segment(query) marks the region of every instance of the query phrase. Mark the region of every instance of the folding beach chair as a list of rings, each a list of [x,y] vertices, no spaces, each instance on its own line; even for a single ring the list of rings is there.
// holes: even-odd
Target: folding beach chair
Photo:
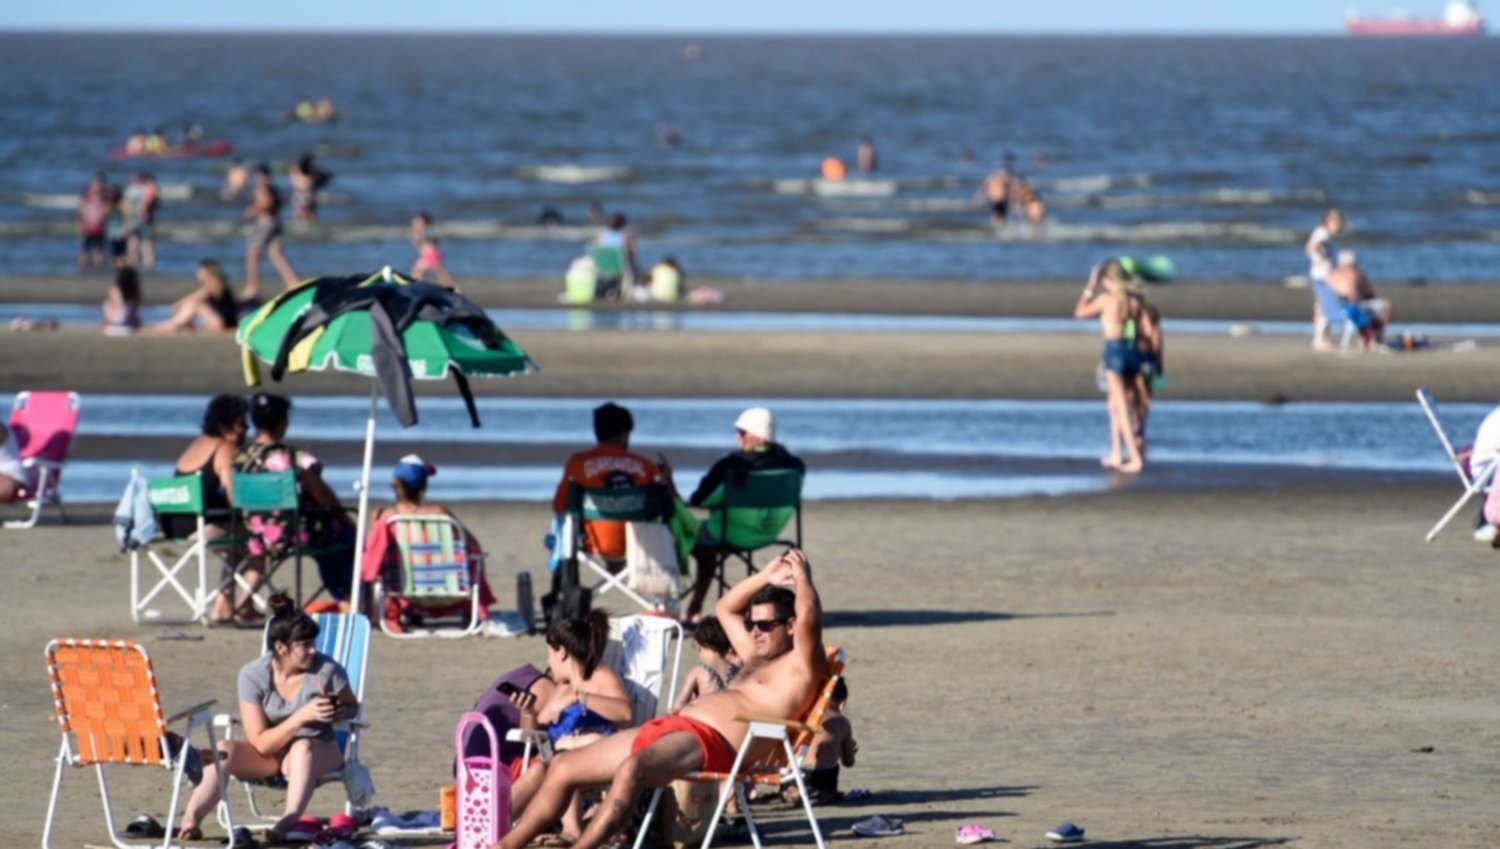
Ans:
[[[1464,489],[1463,494],[1426,534],[1425,541],[1430,543],[1436,536],[1467,503],[1476,496],[1483,496],[1490,487],[1500,461],[1492,463],[1478,476],[1471,476],[1469,464],[1455,451],[1437,414],[1434,400],[1425,386],[1416,389],[1416,396],[1456,472]]]
[[[319,627],[316,650],[340,663],[347,672],[351,689],[359,703],[359,712],[354,719],[335,724],[335,741],[344,757],[344,766],[318,777],[315,785],[319,787],[338,781],[344,784],[345,812],[353,815],[355,807],[367,807],[374,792],[366,765],[360,759],[360,734],[367,726],[362,719],[365,702],[365,689],[370,633],[369,619],[361,614],[324,613],[313,616]],[[263,813],[257,802],[255,788],[285,789],[284,777],[277,776],[267,779],[235,779],[245,786],[248,802],[252,815],[264,822],[251,828],[265,829],[281,817]],[[226,739],[237,739],[241,737],[240,720],[237,715],[219,714],[213,721],[226,729]],[[225,795],[219,807],[219,821],[229,829],[229,799]],[[269,652],[269,621],[263,641],[263,651]]]
[[[112,764],[165,768],[172,774],[172,794],[161,849],[170,849],[175,838],[174,828],[187,761],[195,755],[190,744],[194,729],[203,728],[217,767],[219,755],[211,721],[212,700],[204,701],[166,717],[162,712],[151,660],[143,647],[134,642],[61,638],[51,641],[44,652],[62,739],[42,839],[43,849],[48,849],[65,767],[85,767],[92,764],[96,768],[106,827],[112,843],[121,849],[134,849],[145,844],[130,844],[118,839],[103,765]],[[181,737],[169,734],[168,725],[180,721],[186,723]],[[226,790],[221,768],[217,773],[221,794]]]
[[[575,540],[572,557],[563,567],[577,569],[580,562],[601,579],[590,589],[595,598],[605,592],[616,589],[646,610],[659,607],[659,600],[648,599],[627,585],[628,570],[623,568],[618,572],[611,572],[602,558],[589,554],[586,549],[585,520],[606,520],[628,522],[661,523],[667,520],[670,495],[661,485],[609,488],[587,488],[571,480],[568,487],[567,514],[574,516]]]
[[[484,566],[482,554],[468,552],[465,529],[454,517],[443,515],[396,515],[386,521],[393,544],[384,574],[376,583],[374,592],[378,611],[383,610],[385,600],[408,605],[415,613],[428,613],[424,626],[395,632],[384,615],[379,617],[382,631],[393,637],[408,638],[436,636],[461,637],[482,633],[488,620],[480,605],[480,584],[478,577]],[[445,610],[464,603],[469,606],[458,613],[458,621],[443,630],[431,624],[434,617],[442,618]]]
[[[601,663],[610,667],[622,678],[632,702],[632,726],[637,726],[658,714],[664,705],[669,707],[675,700],[685,636],[682,626],[672,618],[650,615],[633,615],[610,619],[610,635]],[[511,729],[506,736],[507,741],[524,743],[523,764],[529,765],[534,752],[543,755],[550,754],[549,738],[545,730]]]
[[[1340,352],[1347,351],[1351,348],[1354,337],[1359,333],[1359,328],[1348,313],[1349,304],[1326,283],[1314,280],[1313,284],[1317,305],[1321,315],[1322,326],[1331,331],[1337,328],[1341,328]]]
[[[295,598],[299,606],[315,598],[327,589],[320,584],[310,596],[303,593],[303,557],[313,558],[337,549],[297,543],[297,537],[305,527],[307,516],[300,506],[300,487],[296,470],[270,472],[234,472],[232,476],[232,493],[231,506],[235,511],[235,520],[230,531],[237,536],[254,529],[263,515],[276,513],[288,518],[289,539],[272,552],[261,556],[263,575],[260,593],[256,593],[242,574],[251,561],[249,550],[219,586],[219,590],[228,587],[245,593],[262,613],[269,611],[264,598],[278,589],[274,581],[277,572],[288,563],[293,564]]]
[[[709,849],[732,791],[749,825],[749,830],[756,849],[763,849],[746,789],[756,784],[780,785],[788,773],[796,785],[817,845],[821,849],[827,849],[804,782],[801,760],[821,724],[847,657],[841,648],[829,647],[827,676],[819,693],[806,712],[796,719],[787,720],[765,717],[736,717],[750,724],[746,735],[739,747],[734,764],[728,773],[696,771],[683,776],[688,781],[723,782],[716,807],[700,849]],[[641,849],[665,788],[660,788],[655,791],[632,849]],[[772,744],[764,755],[747,764],[747,754],[762,742]]]
[[[61,391],[19,392],[13,403],[9,424],[13,432],[26,476],[25,485],[17,499],[32,511],[27,519],[5,521],[3,527],[13,529],[29,529],[36,525],[46,504],[55,504],[63,521],[68,521],[57,489],[63,466],[71,450],[78,421],[80,403],[78,393]]]
[[[703,506],[709,510],[709,516],[702,524],[716,548],[714,571],[721,597],[728,585],[726,572],[729,560],[733,558],[743,561],[748,576],[756,571],[753,559],[754,551],[771,546],[802,547],[801,496],[805,473],[794,469],[756,470],[734,473],[704,501]],[[788,539],[781,536],[789,523],[793,524],[794,536]]]
[[[157,515],[189,515],[196,519],[195,531],[186,537],[163,536],[162,541],[186,544],[187,548],[170,565],[157,541],[130,549],[132,620],[139,623],[148,608],[165,589],[172,589],[190,613],[185,620],[169,620],[151,617],[157,623],[207,621],[211,598],[206,589],[208,585],[208,555],[211,550],[219,550],[232,543],[233,537],[228,535],[209,538],[206,532],[207,521],[201,471],[190,474],[147,479],[148,496]],[[153,565],[161,577],[145,594],[141,594],[141,577],[145,563]],[[183,571],[196,567],[196,584],[192,583],[191,573],[183,576]],[[224,519],[230,515],[224,510]],[[184,576],[188,584],[182,582]]]

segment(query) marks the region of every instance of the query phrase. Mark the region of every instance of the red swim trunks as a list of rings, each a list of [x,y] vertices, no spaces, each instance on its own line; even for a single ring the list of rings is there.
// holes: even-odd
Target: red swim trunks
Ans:
[[[637,753],[667,734],[682,732],[692,733],[697,739],[703,756],[701,771],[727,773],[732,769],[737,752],[717,730],[699,721],[678,715],[655,717],[644,723],[638,731],[632,743],[632,754]]]

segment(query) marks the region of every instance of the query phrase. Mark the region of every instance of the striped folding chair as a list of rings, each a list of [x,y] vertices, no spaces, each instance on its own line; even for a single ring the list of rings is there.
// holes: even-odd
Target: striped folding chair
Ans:
[[[360,756],[360,736],[367,725],[363,720],[370,628],[369,618],[361,614],[322,613],[313,617],[319,627],[315,650],[337,661],[346,670],[352,691],[359,704],[359,714],[352,720],[334,724],[335,741],[344,758],[344,766],[318,777],[315,783],[317,787],[336,782],[344,784],[345,812],[352,815],[355,807],[367,807],[374,793],[368,770]],[[235,778],[245,786],[250,813],[260,821],[247,827],[256,830],[267,830],[280,816],[263,812],[257,800],[256,789],[285,790],[285,777],[276,776],[268,779]],[[242,734],[239,716],[221,713],[213,721],[225,730],[225,738],[238,739]],[[229,803],[226,794],[219,805],[219,822],[231,831]],[[263,637],[262,652],[270,650]],[[267,622],[264,633],[268,635],[271,622]]]
[[[215,700],[204,701],[169,716],[163,715],[151,661],[144,648],[135,642],[58,638],[47,644],[45,656],[58,721],[62,737],[42,841],[43,849],[50,849],[50,835],[66,767],[96,766],[106,826],[113,844],[123,849],[142,845],[123,842],[116,835],[104,764],[165,768],[173,774],[173,788],[162,849],[170,849],[175,836],[174,829],[186,765],[192,754],[190,742],[194,728],[203,728],[217,767],[219,755],[210,710]],[[182,720],[186,725],[180,738],[169,734],[168,725]],[[216,768],[221,794],[225,789],[224,771]]]
[[[394,630],[385,616],[378,617],[383,631],[392,637],[409,638],[435,636],[460,637],[481,633],[487,623],[480,601],[479,571],[483,569],[483,554],[468,551],[466,530],[455,518],[445,515],[395,515],[386,520],[395,555],[373,592],[383,608],[387,599],[422,617],[425,626]],[[445,618],[456,620],[443,629],[432,623]]]
[[[63,521],[67,521],[58,489],[61,474],[72,447],[78,423],[80,400],[77,393],[64,391],[18,392],[13,404],[9,425],[14,434],[26,477],[25,486],[17,499],[32,511],[26,519],[5,521],[2,526],[9,529],[30,529],[38,523],[44,507],[49,504],[56,506]]]
[[[700,849],[709,849],[732,792],[736,795],[740,811],[745,815],[755,849],[763,849],[746,790],[757,784],[779,785],[789,776],[795,782],[817,845],[821,849],[826,847],[803,777],[801,760],[822,723],[846,660],[845,651],[836,647],[827,647],[829,663],[824,685],[806,713],[795,719],[788,720],[770,717],[735,717],[741,721],[747,721],[749,727],[730,771],[726,773],[695,771],[682,777],[688,781],[723,782],[716,807]],[[665,788],[655,790],[632,849],[640,849],[646,837]],[[767,744],[764,756],[747,763],[747,755],[762,742]]]

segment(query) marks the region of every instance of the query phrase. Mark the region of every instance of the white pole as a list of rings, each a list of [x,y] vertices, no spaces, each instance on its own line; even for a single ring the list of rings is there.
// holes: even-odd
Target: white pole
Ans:
[[[359,501],[355,547],[354,570],[351,594],[352,613],[359,614],[362,574],[362,558],[364,543],[367,533],[369,492],[376,422],[378,391],[378,384],[372,380],[369,414],[367,422],[361,479],[359,485]]]

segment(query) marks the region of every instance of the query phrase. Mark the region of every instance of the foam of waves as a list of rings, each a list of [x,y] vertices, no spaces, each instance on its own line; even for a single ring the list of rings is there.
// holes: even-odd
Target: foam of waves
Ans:
[[[1093,175],[1057,178],[1047,181],[1038,181],[1038,185],[1045,185],[1053,191],[1064,193],[1098,193],[1120,188],[1146,188],[1152,185],[1152,175],[1141,173],[1128,175]]]
[[[1494,190],[1484,190],[1472,189],[1464,192],[1462,197],[1464,202],[1471,205],[1486,206],[1500,205],[1500,191]]]
[[[773,191],[779,194],[812,194],[831,197],[882,197],[895,195],[898,189],[897,180],[885,180],[856,179],[833,181],[818,179],[796,179],[794,180],[774,180],[770,185]]]
[[[1092,199],[1092,203],[1104,208],[1146,208],[1176,206],[1243,206],[1310,205],[1327,203],[1327,195],[1321,190],[1306,190],[1280,191],[1272,189],[1230,188],[1221,188],[1205,193],[1183,194],[1131,194],[1102,196]]]
[[[632,174],[632,170],[624,166],[587,165],[572,163],[518,166],[515,172],[520,178],[567,184],[578,184],[602,182],[615,182],[627,180]]]

